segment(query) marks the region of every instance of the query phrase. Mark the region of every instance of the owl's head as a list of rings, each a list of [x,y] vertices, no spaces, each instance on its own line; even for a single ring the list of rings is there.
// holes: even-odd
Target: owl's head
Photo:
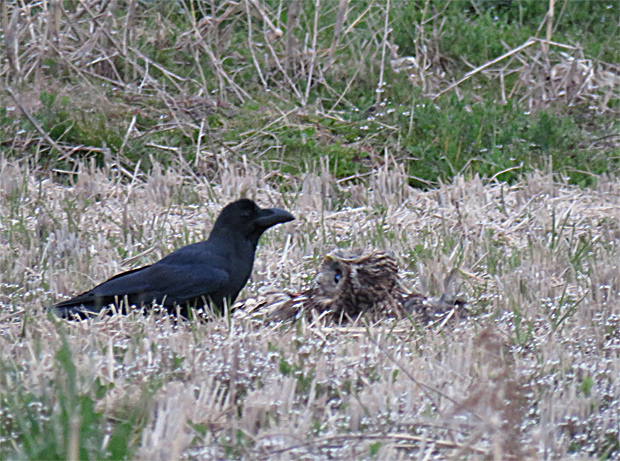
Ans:
[[[394,258],[387,253],[375,250],[351,249],[337,249],[328,254],[325,258],[314,281],[313,290],[313,299],[321,311],[329,310],[335,313],[343,311],[352,316],[372,308],[374,304],[385,298],[398,283],[398,269]]]

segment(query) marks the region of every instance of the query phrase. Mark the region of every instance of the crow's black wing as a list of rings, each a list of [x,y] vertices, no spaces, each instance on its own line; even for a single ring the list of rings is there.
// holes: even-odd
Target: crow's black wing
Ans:
[[[207,261],[202,263],[195,261],[189,266],[183,260],[179,261],[172,259],[117,275],[89,291],[69,300],[56,304],[52,309],[58,314],[65,317],[74,314],[78,315],[98,312],[103,308],[118,301],[122,302],[126,297],[131,305],[141,305],[153,302],[162,303],[168,307],[204,297],[206,299],[212,294],[225,292],[229,279],[229,274],[223,269],[215,267]]]

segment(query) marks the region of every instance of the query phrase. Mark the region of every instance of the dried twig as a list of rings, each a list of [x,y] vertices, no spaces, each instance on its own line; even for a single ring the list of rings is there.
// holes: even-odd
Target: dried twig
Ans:
[[[384,14],[384,25],[382,47],[382,51],[379,76],[379,81],[377,85],[376,94],[376,102],[377,106],[380,103],[382,98],[383,88],[385,86],[384,77],[385,62],[387,45],[388,41],[388,37],[390,30],[388,29],[389,25],[390,0],[387,0],[385,9]]]
[[[495,59],[486,63],[467,73],[460,79],[443,90],[434,95],[432,99],[435,99],[456,87],[476,74],[487,68],[520,51],[527,48],[537,42],[531,38],[526,41],[526,42],[519,46],[506,53]]]
[[[47,142],[60,153],[64,156],[61,158],[66,158],[65,154],[65,150],[58,145],[41,126],[21,102],[11,87],[7,87],[7,91],[19,108],[23,115],[24,115]]]
[[[349,0],[340,0],[336,17],[336,21],[334,27],[332,42],[329,49],[328,54],[327,61],[323,68],[323,73],[332,65],[333,61],[334,54],[338,45],[346,19],[348,10]]]
[[[312,85],[312,81],[313,77],[315,64],[317,53],[318,27],[320,6],[320,0],[315,0],[315,10],[314,23],[312,43],[312,49],[308,74],[308,76],[305,93],[303,100],[301,102],[302,107],[305,107],[308,101],[310,93],[310,89]]]

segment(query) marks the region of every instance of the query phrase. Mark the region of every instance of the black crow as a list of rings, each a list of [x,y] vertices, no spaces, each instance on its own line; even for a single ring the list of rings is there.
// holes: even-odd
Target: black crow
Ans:
[[[189,307],[202,307],[211,303],[221,312],[225,303],[230,306],[235,300],[251,275],[256,249],[260,236],[272,226],[294,220],[294,216],[287,211],[277,208],[261,209],[251,199],[241,199],[226,206],[221,212],[214,225],[208,240],[180,248],[154,264],[122,273],[113,277],[92,289],[72,299],[58,303],[49,309],[63,317],[84,317],[98,312],[111,304],[126,304],[140,306],[155,303],[162,305],[172,312],[178,307],[185,317]]]

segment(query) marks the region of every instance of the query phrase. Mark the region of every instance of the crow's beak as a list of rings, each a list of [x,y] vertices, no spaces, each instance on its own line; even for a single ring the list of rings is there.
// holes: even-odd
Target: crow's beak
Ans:
[[[276,208],[272,208],[268,209],[261,209],[258,217],[256,220],[256,224],[260,227],[266,229],[278,224],[288,222],[294,220],[295,218],[292,214],[282,209]]]

